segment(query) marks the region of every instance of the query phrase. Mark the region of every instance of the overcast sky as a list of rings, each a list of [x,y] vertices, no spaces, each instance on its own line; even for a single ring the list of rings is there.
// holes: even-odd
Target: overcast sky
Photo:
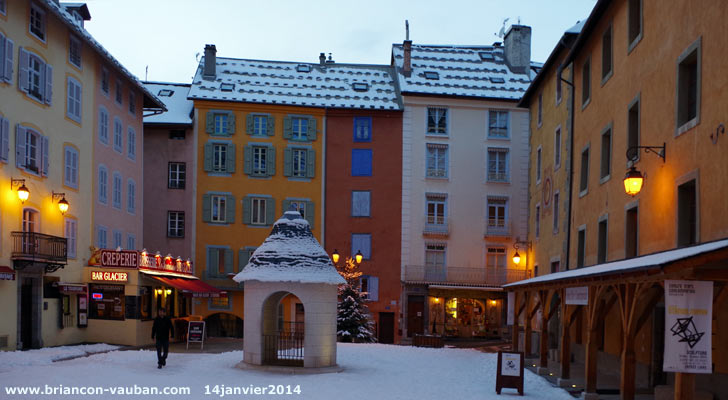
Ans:
[[[145,70],[148,65],[148,81],[190,82],[197,66],[196,58],[207,43],[214,43],[221,57],[310,62],[318,62],[319,52],[331,53],[336,62],[390,64],[391,43],[401,43],[405,38],[405,19],[409,20],[411,40],[416,44],[467,44],[488,45],[501,40],[497,36],[505,18],[509,18],[507,25],[520,22],[532,27],[532,60],[544,62],[564,31],[588,16],[596,0],[429,0],[391,1],[311,0],[306,1],[269,0],[86,0],[92,17],[86,24],[86,29],[136,76],[145,80]]]

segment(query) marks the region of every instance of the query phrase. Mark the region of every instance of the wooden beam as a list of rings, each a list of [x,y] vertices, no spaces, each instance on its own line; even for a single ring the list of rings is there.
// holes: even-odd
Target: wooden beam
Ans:
[[[675,383],[674,400],[693,400],[695,395],[695,375],[688,373],[675,373]]]
[[[728,298],[728,284],[724,284],[722,287],[715,296],[713,303],[713,308],[715,309],[721,305],[726,298]],[[714,317],[717,313],[713,313]]]
[[[657,290],[651,295],[645,304],[639,316],[633,331],[632,334],[635,335],[639,332],[648,319],[652,316],[652,312],[654,308],[663,296],[663,291]]]
[[[530,356],[532,349],[531,343],[532,329],[532,320],[530,311],[531,293],[529,292],[525,292],[524,305],[526,306],[524,334],[524,352],[525,356]]]
[[[565,291],[563,288],[560,293],[561,307],[561,316],[562,314],[561,323],[562,332],[561,339],[561,379],[570,379],[570,326],[572,321],[568,314],[568,307],[566,303]]]
[[[539,290],[540,305],[542,313],[541,329],[540,344],[540,367],[544,368],[548,368],[548,320],[549,322],[548,314],[546,308],[548,304],[549,294],[549,290]]]

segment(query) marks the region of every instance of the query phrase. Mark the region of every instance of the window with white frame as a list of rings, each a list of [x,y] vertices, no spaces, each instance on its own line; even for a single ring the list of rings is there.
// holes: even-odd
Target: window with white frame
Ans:
[[[130,178],[127,182],[127,211],[134,215],[136,207],[135,208],[136,200],[136,186],[135,182]]]
[[[114,144],[113,149],[121,154],[123,151],[123,127],[121,119],[115,116],[114,121]]]
[[[487,246],[486,263],[486,267],[491,268],[502,269],[506,267],[506,248],[501,246]]]
[[[488,137],[493,138],[509,138],[509,112],[500,110],[489,110],[488,125]]]
[[[267,147],[261,146],[252,146],[253,162],[253,169],[252,171],[253,175],[266,175],[267,173],[266,165],[267,161]]]
[[[67,108],[66,115],[71,119],[75,121],[80,123],[81,119],[82,95],[82,91],[81,84],[74,78],[69,76],[67,79]]]
[[[82,52],[82,43],[80,39],[73,35],[69,35],[69,62],[76,67],[81,68]]]
[[[488,197],[487,202],[488,233],[492,233],[507,232],[508,228],[507,219],[507,211],[508,201],[506,198],[492,197]]]
[[[292,140],[307,140],[308,128],[308,118],[298,117],[291,117],[291,128],[292,126],[291,135]]]
[[[18,124],[16,130],[16,166],[30,173],[47,177],[49,165],[49,139],[32,129]]]
[[[129,250],[135,250],[136,248],[136,243],[135,236],[132,234],[127,234],[127,245],[126,249]]]
[[[363,259],[368,260],[371,258],[371,234],[359,234],[355,233],[351,235],[351,253],[349,254],[356,255],[358,251],[362,253]]]
[[[351,213],[353,217],[366,217],[371,216],[371,191],[352,191],[352,208]]]
[[[98,226],[97,229],[97,238],[96,240],[97,248],[102,249],[104,249],[108,248],[107,241],[107,228],[102,226]]]
[[[175,189],[184,189],[186,181],[186,163],[182,162],[170,162],[168,165],[168,188]]]
[[[292,157],[293,161],[292,170],[292,177],[300,177],[304,178],[307,177],[307,149],[292,148]]]
[[[448,178],[448,145],[444,144],[427,143],[426,146],[427,151],[426,164],[426,177],[431,178]]]
[[[372,119],[369,117],[354,117],[354,142],[367,142],[371,141],[372,123]]]
[[[64,234],[67,241],[67,256],[70,258],[76,258],[77,248],[77,220],[70,218],[64,218]]]
[[[134,92],[130,89],[129,92],[129,112],[133,115],[135,115],[136,111],[136,96]]]
[[[446,244],[442,243],[428,243],[425,247],[425,265],[431,268],[440,269],[445,266],[446,254]]]
[[[122,181],[121,174],[115,171],[112,176],[112,206],[115,208],[121,209],[122,199]]]
[[[113,230],[113,248],[116,249],[123,248],[122,241],[123,243],[123,236],[122,232],[117,230]]]
[[[227,172],[227,151],[228,145],[226,144],[215,143],[212,147],[213,147],[213,157],[212,172]]]
[[[426,194],[426,225],[443,226],[447,225],[447,196],[443,194]]]
[[[219,135],[226,135],[228,132],[228,113],[215,113],[213,117],[214,125],[214,134]]]
[[[100,142],[107,144],[109,143],[109,136],[108,138],[109,130],[109,115],[106,109],[100,106],[99,111],[99,128],[98,126],[99,131],[98,133]]]
[[[491,182],[509,182],[508,165],[509,148],[498,148],[488,147],[488,161],[487,180]]]
[[[132,127],[128,127],[127,148],[127,155],[131,160],[135,160],[136,156],[136,135],[135,131]]]
[[[253,115],[253,130],[252,134],[258,136],[264,136],[268,135],[267,129],[268,129],[268,115]]]
[[[427,134],[432,135],[447,135],[448,133],[447,129],[448,123],[447,119],[448,115],[448,109],[439,107],[428,107],[427,112]]]
[[[110,76],[109,71],[108,69],[104,67],[101,71],[101,89],[104,94],[108,96],[110,92]]]
[[[179,238],[184,237],[185,225],[185,213],[182,211],[168,211],[167,236],[172,237]]]
[[[227,207],[225,195],[211,195],[211,222],[226,222],[226,207]],[[232,222],[231,220],[227,222]]]
[[[20,68],[19,81],[20,89],[36,100],[42,103],[51,104],[52,90],[52,67],[37,55],[22,48],[19,49],[19,70]]]
[[[98,171],[98,201],[103,204],[107,204],[108,182],[108,172],[106,167],[100,164]]]
[[[29,31],[40,40],[45,41],[46,39],[46,13],[41,7],[34,3],[31,3],[30,10]]]
[[[251,224],[256,225],[266,225],[266,203],[267,199],[263,198],[252,198],[251,203]]]
[[[64,185],[74,188],[78,188],[78,179],[79,153],[77,149],[71,146],[64,146]]]

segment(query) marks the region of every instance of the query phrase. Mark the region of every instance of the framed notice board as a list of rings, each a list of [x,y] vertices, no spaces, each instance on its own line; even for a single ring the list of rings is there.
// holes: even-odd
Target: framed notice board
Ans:
[[[497,394],[501,394],[501,389],[506,388],[516,388],[520,396],[524,394],[524,353],[522,352],[498,351],[496,385],[496,390]]]
[[[205,325],[205,321],[190,321],[188,325],[187,339],[187,343],[186,347],[188,350],[190,342],[199,342],[201,345],[201,350],[203,349],[204,345]]]

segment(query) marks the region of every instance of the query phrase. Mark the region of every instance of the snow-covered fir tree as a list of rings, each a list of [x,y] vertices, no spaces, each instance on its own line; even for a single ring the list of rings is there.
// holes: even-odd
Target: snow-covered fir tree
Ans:
[[[376,342],[376,338],[373,332],[373,323],[370,318],[368,307],[365,305],[360,292],[353,285],[347,284],[340,287],[339,292],[339,299],[337,321],[337,335],[342,342],[363,342],[367,343]]]

